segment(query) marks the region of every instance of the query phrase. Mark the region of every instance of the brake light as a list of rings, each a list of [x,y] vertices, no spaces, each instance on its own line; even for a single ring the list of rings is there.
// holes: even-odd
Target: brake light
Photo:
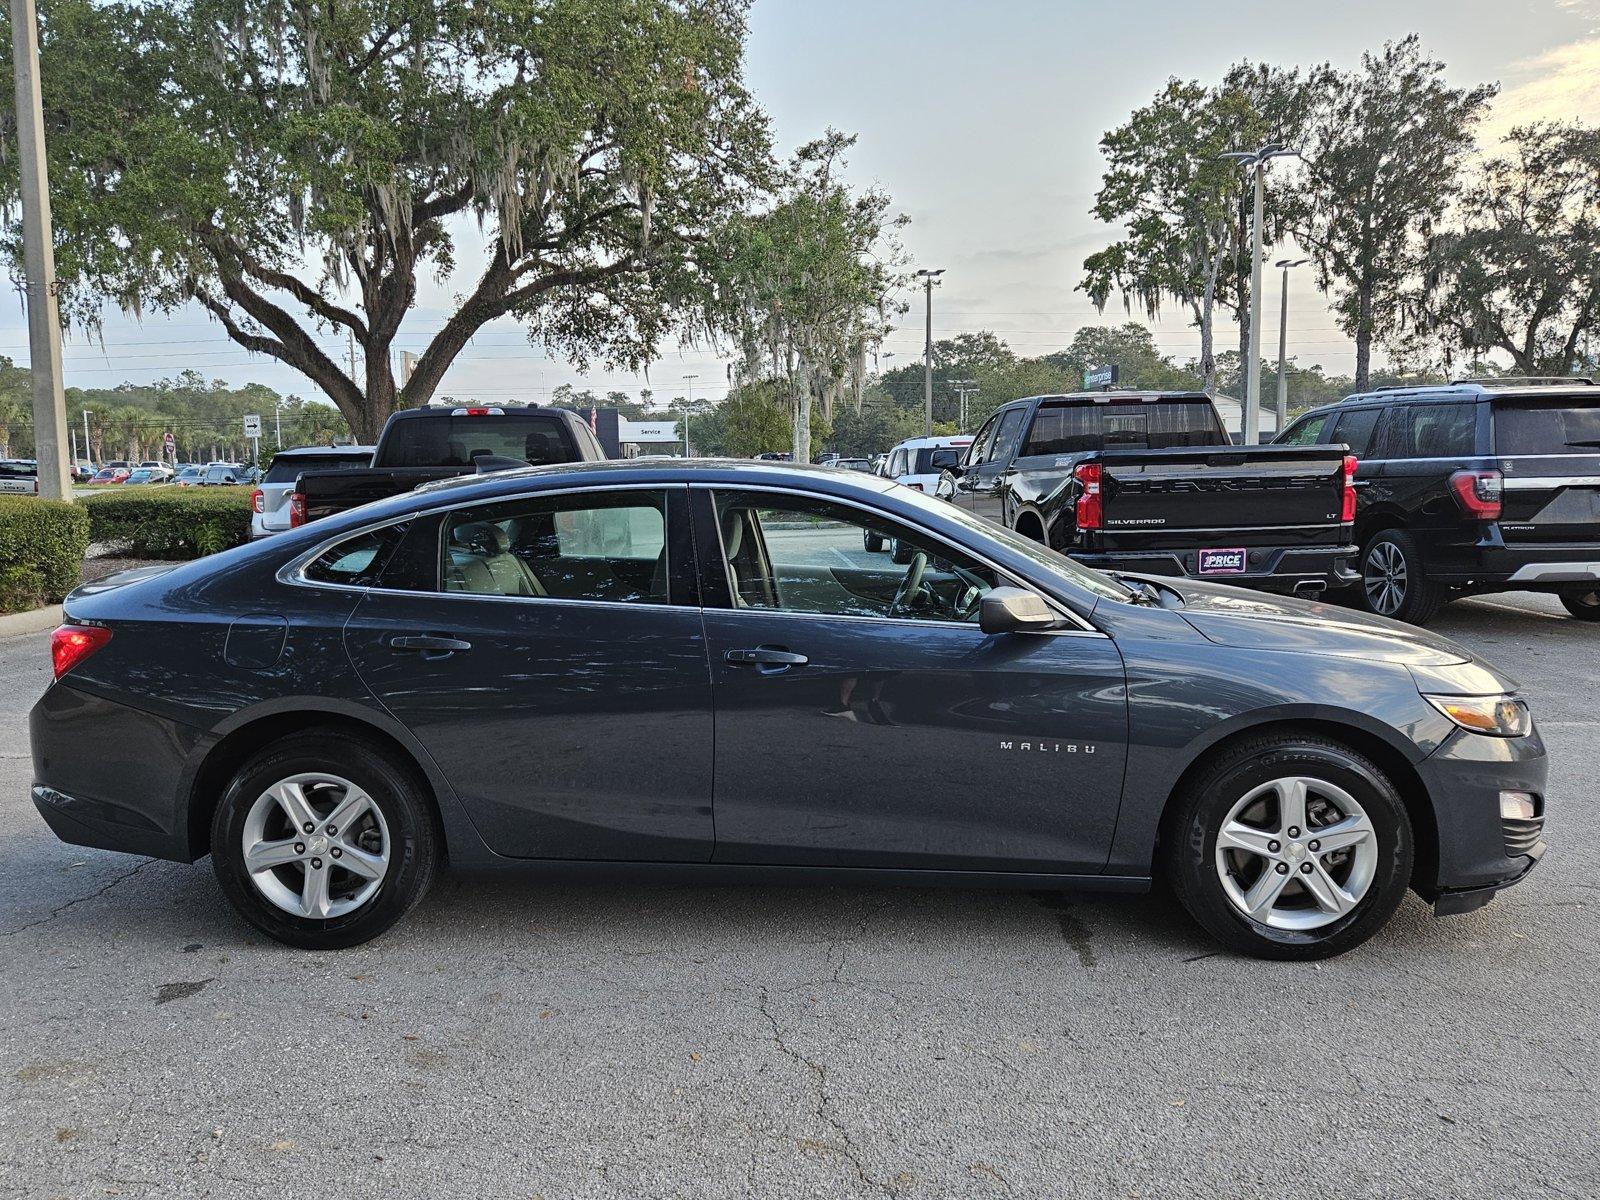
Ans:
[[[504,415],[503,409],[495,407],[465,407],[452,409],[452,416],[475,416]]]
[[[1449,482],[1457,501],[1468,516],[1478,520],[1492,521],[1500,518],[1502,510],[1503,476],[1498,470],[1460,470],[1451,475]]]
[[[924,485],[918,482],[909,482],[905,485],[911,489],[921,492],[925,491]]]
[[[295,492],[291,494],[289,505],[289,524],[291,528],[298,528],[306,522],[306,505],[304,493]]]
[[[258,488],[253,490],[251,498],[251,506],[254,513],[259,514],[264,513],[264,498],[262,490]]]
[[[52,633],[51,648],[54,676],[58,680],[111,640],[112,630],[97,626],[80,626],[67,624],[59,627]]]
[[[1355,478],[1358,465],[1357,456],[1349,455],[1343,459],[1343,482],[1341,522],[1348,523],[1355,521],[1357,499],[1355,485]]]
[[[1074,468],[1074,476],[1081,488],[1076,503],[1076,524],[1079,529],[1099,529],[1103,527],[1102,468],[1100,463],[1083,463]]]

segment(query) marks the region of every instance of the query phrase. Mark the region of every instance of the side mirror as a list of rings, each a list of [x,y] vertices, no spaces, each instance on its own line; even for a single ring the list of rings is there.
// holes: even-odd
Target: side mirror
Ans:
[[[982,598],[980,606],[980,627],[985,634],[1041,632],[1061,627],[1061,618],[1042,598],[1032,591],[1008,586],[1000,586],[991,590]]]
[[[930,465],[936,470],[948,471],[956,475],[961,474],[961,455],[958,451],[950,449],[935,449],[931,456]]]

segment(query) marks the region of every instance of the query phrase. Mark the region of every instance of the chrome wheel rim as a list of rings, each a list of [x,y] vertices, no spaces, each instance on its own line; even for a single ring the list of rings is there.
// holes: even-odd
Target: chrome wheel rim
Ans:
[[[302,773],[282,779],[257,797],[246,817],[242,838],[243,860],[251,882],[262,896],[285,913],[304,918],[326,920],[346,915],[370,901],[382,885],[391,863],[392,842],[382,813],[371,797],[351,781],[326,773]]]
[[[1396,612],[1404,602],[1407,584],[1407,571],[1404,556],[1398,546],[1389,541],[1379,541],[1370,548],[1364,563],[1364,587],[1370,607],[1379,614],[1389,616]]]
[[[1218,829],[1214,865],[1228,900],[1250,921],[1278,930],[1303,931],[1319,929],[1350,914],[1370,890],[1379,863],[1378,833],[1361,805],[1347,792],[1321,779],[1285,776],[1251,789],[1233,805]]]

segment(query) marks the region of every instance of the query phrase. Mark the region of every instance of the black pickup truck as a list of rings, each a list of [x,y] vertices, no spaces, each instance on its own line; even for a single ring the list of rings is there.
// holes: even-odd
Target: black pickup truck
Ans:
[[[486,469],[600,460],[607,456],[588,424],[569,410],[540,407],[463,407],[433,406],[397,411],[389,417],[368,467],[302,473],[289,500],[291,528],[367,503],[409,491],[422,484]]]
[[[1310,595],[1353,584],[1354,460],[1343,446],[1232,446],[1210,396],[1202,392],[1099,391],[1027,398],[1002,406],[981,429],[958,466],[941,477],[936,494],[1094,567],[1155,575],[1204,578],[1277,592]]]

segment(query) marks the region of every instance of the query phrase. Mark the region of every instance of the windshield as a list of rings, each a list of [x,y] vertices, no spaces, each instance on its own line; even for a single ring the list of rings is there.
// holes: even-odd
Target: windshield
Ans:
[[[395,420],[385,432],[376,460],[383,467],[471,467],[475,457],[486,455],[521,460],[533,465],[568,462],[577,459],[561,419],[547,414],[510,411],[500,414],[472,415],[435,415]]]
[[[1528,402],[1502,403],[1495,407],[1495,436],[1497,453],[1504,456],[1525,455],[1572,455],[1600,453],[1600,403],[1588,397],[1566,396]]]

